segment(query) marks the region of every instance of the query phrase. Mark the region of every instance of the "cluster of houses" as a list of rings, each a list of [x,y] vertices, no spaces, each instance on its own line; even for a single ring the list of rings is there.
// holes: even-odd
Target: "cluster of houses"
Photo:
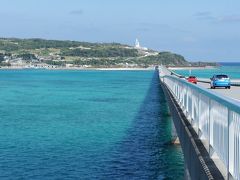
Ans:
[[[0,62],[0,68],[23,69],[21,68],[25,68],[44,69],[65,69],[84,68],[91,68],[91,65],[74,65],[70,63],[65,63],[65,62],[64,58],[58,55],[49,54],[49,56],[42,56],[34,55],[33,58],[30,59],[15,55],[5,55],[1,57]],[[62,65],[55,65],[54,61],[55,62],[60,62],[62,61],[64,63],[59,63]],[[2,53],[0,56],[3,55]]]
[[[11,66],[11,68],[49,68],[56,68],[60,66],[48,64],[48,62],[55,61],[63,61],[62,57],[58,55],[41,56],[34,54],[29,58],[26,58],[23,56],[9,54],[5,54],[1,53],[0,56],[0,62],[1,62],[0,66]]]

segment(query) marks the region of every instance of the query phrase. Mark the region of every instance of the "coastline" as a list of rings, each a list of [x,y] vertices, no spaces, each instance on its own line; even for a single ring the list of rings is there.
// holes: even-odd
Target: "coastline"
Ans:
[[[96,70],[109,71],[113,71],[111,70],[118,71],[122,71],[126,70],[130,71],[128,70],[139,71],[144,71],[153,70],[156,68],[152,67],[150,68],[95,68]]]
[[[153,70],[156,68],[154,67],[143,68],[139,67],[108,67],[110,68],[104,67],[106,68],[98,67],[56,67],[58,66],[41,67],[17,66],[7,66],[9,67],[4,66],[0,66],[0,70],[16,70],[29,69],[33,69],[53,70],[90,70],[109,71],[125,71],[123,70],[130,71],[144,71]],[[186,70],[205,69],[215,69],[218,67],[216,66],[195,66],[191,67],[187,66],[168,66],[167,68],[170,70]]]
[[[123,67],[119,68],[90,68],[74,67],[47,67],[43,68],[27,67],[16,66],[13,66],[9,67],[0,67],[0,70],[24,70],[28,69],[41,70],[91,70],[108,71],[147,71],[156,69],[154,67],[146,68],[126,68],[128,67],[124,68]]]

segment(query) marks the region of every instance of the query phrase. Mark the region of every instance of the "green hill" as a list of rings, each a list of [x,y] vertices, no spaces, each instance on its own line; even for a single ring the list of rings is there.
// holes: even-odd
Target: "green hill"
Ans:
[[[151,50],[141,49],[137,49],[128,45],[125,45],[117,43],[94,43],[71,41],[46,40],[42,39],[28,39],[6,38],[0,38],[0,65],[12,64],[18,60],[21,60],[27,63],[33,62],[36,63],[44,63],[56,65],[62,65],[71,64],[74,66],[104,67],[146,67],[150,66],[164,64],[162,65],[181,66],[188,66],[189,62],[186,61],[183,56],[169,52],[159,52]]]

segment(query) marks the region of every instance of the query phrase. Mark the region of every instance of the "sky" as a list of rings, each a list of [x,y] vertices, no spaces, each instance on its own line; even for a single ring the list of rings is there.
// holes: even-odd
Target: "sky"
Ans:
[[[160,51],[168,51],[180,54],[190,61],[216,61],[235,62],[240,61],[240,0],[203,0],[199,1],[195,0],[0,0],[0,37],[34,38],[38,38],[62,40],[71,40],[93,42],[116,42],[130,45],[134,45],[136,37],[140,41],[140,45],[152,49]]]

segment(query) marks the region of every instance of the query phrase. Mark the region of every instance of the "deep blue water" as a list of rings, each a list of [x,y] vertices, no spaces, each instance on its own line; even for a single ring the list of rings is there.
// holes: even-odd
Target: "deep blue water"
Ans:
[[[184,165],[182,152],[179,146],[170,145],[172,126],[163,93],[160,87],[157,75],[152,71],[56,71],[34,70],[0,70],[0,77],[0,175],[0,179],[183,179],[183,169]]]

